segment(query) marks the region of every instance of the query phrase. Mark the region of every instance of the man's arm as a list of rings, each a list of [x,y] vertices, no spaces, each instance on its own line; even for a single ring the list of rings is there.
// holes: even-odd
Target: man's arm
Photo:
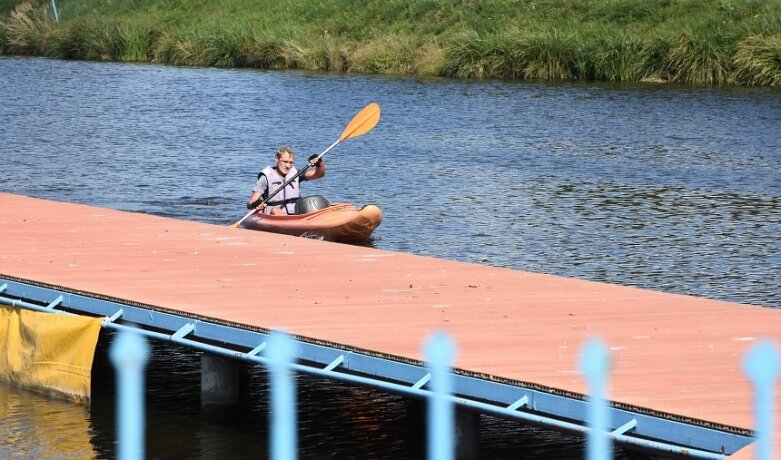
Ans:
[[[252,193],[247,202],[247,208],[252,209],[256,208],[261,204],[262,198],[268,188],[268,181],[265,175],[261,175],[259,179],[256,183],[252,190]]]
[[[253,209],[258,207],[261,203],[261,194],[258,192],[253,192],[247,202],[247,209]]]
[[[321,178],[325,176],[326,171],[325,166],[324,159],[321,157],[318,162],[314,164],[315,168],[314,170],[310,169],[305,172],[304,176],[304,180],[312,180]],[[309,157],[310,164],[318,156],[315,154]]]

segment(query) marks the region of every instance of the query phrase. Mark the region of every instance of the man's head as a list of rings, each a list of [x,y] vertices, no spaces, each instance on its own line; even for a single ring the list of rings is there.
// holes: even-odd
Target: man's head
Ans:
[[[275,157],[276,159],[276,169],[282,176],[286,176],[290,171],[293,166],[295,158],[295,153],[290,146],[285,145],[277,149]]]

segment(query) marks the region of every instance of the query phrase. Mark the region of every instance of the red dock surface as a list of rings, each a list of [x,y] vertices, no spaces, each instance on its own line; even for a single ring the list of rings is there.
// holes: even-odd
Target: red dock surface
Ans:
[[[433,330],[447,330],[458,346],[455,368],[582,394],[588,391],[577,365],[584,340],[596,334],[608,344],[613,362],[608,399],[637,407],[737,428],[753,429],[753,392],[741,369],[744,353],[759,339],[768,338],[781,345],[781,311],[773,309],[505,269],[469,264],[394,252],[50,201],[0,193],[0,275],[176,310],[195,317],[242,324],[257,328],[282,328],[295,335],[422,361],[422,344]],[[753,449],[748,447],[730,458],[753,458]],[[776,404],[776,440],[781,439],[779,408]],[[781,458],[781,447],[775,447],[775,458]]]

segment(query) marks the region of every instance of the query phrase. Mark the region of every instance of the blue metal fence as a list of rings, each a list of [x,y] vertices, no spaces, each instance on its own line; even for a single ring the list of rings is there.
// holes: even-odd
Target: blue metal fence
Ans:
[[[118,374],[119,383],[117,387],[119,460],[139,460],[144,457],[143,368],[147,360],[148,350],[146,339],[129,328],[120,332],[112,345],[111,355]],[[273,460],[289,460],[297,457],[295,381],[292,374],[295,370],[296,342],[284,333],[274,333],[268,343],[268,365],[271,376],[271,451]],[[455,427],[453,400],[448,394],[452,374],[448,371],[457,350],[448,336],[437,331],[426,343],[424,353],[429,367],[428,394],[429,405],[428,440],[428,459],[433,460],[449,460],[455,457],[454,435]],[[596,337],[585,342],[580,361],[580,368],[587,380],[590,394],[589,401],[586,456],[590,460],[602,460],[612,458],[612,438],[625,430],[621,427],[611,432],[607,401],[610,357],[604,342]],[[777,348],[770,341],[762,341],[754,345],[745,356],[744,369],[754,388],[757,442],[756,460],[772,460],[774,440],[774,388],[781,362]]]

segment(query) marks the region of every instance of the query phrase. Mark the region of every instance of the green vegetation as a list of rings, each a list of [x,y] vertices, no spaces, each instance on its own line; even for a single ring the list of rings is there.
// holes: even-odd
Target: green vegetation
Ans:
[[[461,78],[562,79],[671,82],[696,85],[727,84],[781,86],[781,0],[275,0],[58,0],[61,23],[54,22],[49,0],[19,1],[0,0],[0,53],[74,59],[149,62],[182,65],[279,69],[288,68],[345,72],[435,75]]]

